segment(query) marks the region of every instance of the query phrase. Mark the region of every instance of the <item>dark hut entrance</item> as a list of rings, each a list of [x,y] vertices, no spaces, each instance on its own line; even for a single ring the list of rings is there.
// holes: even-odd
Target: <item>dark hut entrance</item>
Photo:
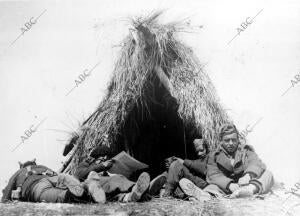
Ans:
[[[147,163],[150,167],[149,171],[152,177],[156,176],[165,170],[165,166],[164,159],[171,156],[175,156],[185,158],[187,154],[191,155],[192,150],[191,145],[192,136],[186,131],[182,120],[177,114],[178,105],[175,98],[174,99],[161,83],[158,77],[154,76],[151,84],[145,88],[143,101],[147,103],[141,104],[136,104],[130,114],[128,115],[123,128],[121,136],[119,137],[117,146],[121,146],[134,157],[142,162]]]

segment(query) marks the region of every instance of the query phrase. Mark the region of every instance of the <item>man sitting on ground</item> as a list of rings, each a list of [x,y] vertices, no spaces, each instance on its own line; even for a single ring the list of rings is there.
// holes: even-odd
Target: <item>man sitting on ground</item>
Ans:
[[[84,161],[80,163],[74,174],[77,178],[83,181],[87,178],[92,179],[98,182],[105,192],[106,196],[109,201],[132,202],[140,201],[143,195],[147,190],[149,186],[150,181],[150,177],[148,173],[144,172],[139,176],[136,183],[128,179],[124,176],[119,174],[111,174],[107,172],[113,165],[114,161],[109,159],[112,155],[111,150],[107,146],[101,145],[94,149],[90,154]]]
[[[221,127],[219,136],[220,140],[220,144],[216,150],[210,154],[207,167],[207,181],[210,185],[207,187],[216,195],[230,195],[231,198],[251,196],[255,194],[264,194],[271,190],[273,183],[273,178],[272,173],[267,170],[265,165],[257,155],[251,146],[241,144],[239,140],[239,134],[234,124],[226,124]],[[202,191],[191,182],[184,180],[180,184],[189,195],[196,197],[201,197],[204,191]]]
[[[6,202],[14,200],[17,200],[33,202],[41,202],[64,203],[75,203],[86,202],[90,200],[90,195],[92,196],[95,202],[101,203],[105,203],[105,195],[102,189],[92,180],[83,184],[77,179],[67,174],[58,174],[52,170],[45,166],[36,164],[35,161],[29,161],[23,164],[20,163],[20,168],[10,179],[7,185],[3,191],[2,202]],[[92,191],[92,194],[87,194],[91,191]]]
[[[208,156],[208,150],[209,152],[208,145],[201,139],[195,139],[193,142],[196,154],[198,159],[194,160],[190,160],[186,159],[184,160],[180,158],[172,157],[174,159],[168,167],[167,173],[164,173],[153,180],[153,184],[155,184],[155,181],[160,181],[161,186],[164,178],[165,188],[161,195],[161,196],[165,197],[174,196],[180,198],[184,198],[185,194],[184,193],[179,186],[179,181],[183,178],[189,179],[191,181],[200,188],[205,188],[208,184],[205,179],[206,179],[206,168]],[[151,195],[157,193],[156,191],[154,192],[150,191]],[[157,189],[158,187],[152,187]]]

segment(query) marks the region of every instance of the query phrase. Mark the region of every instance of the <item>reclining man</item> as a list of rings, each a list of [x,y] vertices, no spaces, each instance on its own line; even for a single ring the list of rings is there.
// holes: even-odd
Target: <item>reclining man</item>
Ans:
[[[104,194],[103,190],[93,181],[83,184],[77,179],[67,174],[58,174],[47,167],[42,165],[38,165],[33,161],[29,161],[23,164],[20,164],[20,168],[10,179],[7,185],[3,191],[2,202],[6,202],[16,200],[35,202],[69,203],[73,203],[93,201],[103,203],[106,201],[100,198],[102,198],[101,194]],[[91,190],[94,200],[92,200],[88,193]]]
[[[132,202],[140,201],[142,197],[148,189],[150,181],[150,177],[148,173],[144,172],[139,176],[136,183],[128,179],[124,176],[119,174],[111,174],[107,172],[113,165],[114,161],[107,159],[112,157],[111,150],[107,146],[101,145],[92,151],[87,159],[80,163],[74,174],[79,180],[84,181],[86,178],[95,180],[103,189],[109,201]]]
[[[271,190],[273,183],[273,178],[272,173],[267,170],[265,165],[256,154],[251,146],[247,145],[242,145],[239,140],[239,134],[234,124],[226,124],[221,127],[219,137],[220,143],[217,149],[209,155],[207,167],[207,181],[210,185],[206,188],[212,193],[216,195],[230,195],[231,198],[251,196],[255,194],[264,194]],[[204,191],[201,190],[192,183],[184,179],[184,191],[186,190],[189,195],[196,197],[201,197]]]
[[[190,160],[186,159],[184,160],[180,158],[171,157],[175,159],[169,166],[167,173],[164,173],[160,176],[156,178],[153,182],[158,181],[163,181],[161,180],[164,176],[165,188],[161,195],[161,196],[165,197],[174,196],[180,198],[184,198],[185,194],[184,193],[179,186],[179,181],[183,178],[189,179],[192,182],[198,187],[202,189],[206,187],[208,184],[205,179],[206,179],[206,168],[208,156],[208,150],[209,152],[208,145],[201,139],[195,139],[193,142],[194,146],[198,159],[194,160]],[[151,192],[149,193],[155,194],[155,192]],[[158,187],[153,187],[156,188]]]

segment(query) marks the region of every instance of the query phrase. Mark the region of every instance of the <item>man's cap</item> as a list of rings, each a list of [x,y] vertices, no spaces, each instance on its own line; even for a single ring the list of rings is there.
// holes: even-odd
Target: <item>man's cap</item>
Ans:
[[[113,152],[112,152],[111,148],[107,147],[109,146],[103,145],[99,145],[90,152],[90,157],[94,158],[98,159],[97,158],[106,156],[110,157],[113,156]]]
[[[24,168],[31,165],[38,165],[36,163],[36,159],[32,159],[34,160],[28,161],[24,163],[19,162],[20,168]]]
[[[231,123],[226,123],[228,124],[223,124],[220,128],[219,133],[219,137],[220,141],[222,139],[224,135],[228,135],[233,133],[237,133],[238,135],[238,132],[235,125]]]

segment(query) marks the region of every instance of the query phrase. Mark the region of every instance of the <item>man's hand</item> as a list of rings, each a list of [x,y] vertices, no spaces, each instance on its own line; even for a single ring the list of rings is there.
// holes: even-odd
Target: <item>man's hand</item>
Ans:
[[[57,174],[57,173],[51,170],[49,170],[47,169],[46,171],[41,174],[49,176],[51,177],[52,176],[56,176]]]
[[[166,159],[165,160],[165,165],[167,170],[168,170],[170,166],[173,162],[177,160],[178,159],[174,156],[170,157]]]
[[[179,161],[182,165],[184,162],[184,160],[180,158],[178,158],[174,156],[171,157],[166,159],[165,161],[166,169],[169,169],[170,165],[175,161]]]
[[[238,185],[242,186],[247,185],[248,185],[251,179],[250,173],[249,175],[248,173],[246,174],[238,180]]]
[[[178,162],[179,161],[182,165],[184,162],[184,160],[180,158],[176,158]]]
[[[240,186],[239,185],[235,183],[232,183],[229,185],[229,189],[232,193],[240,188]]]
[[[12,192],[11,196],[12,200],[19,200],[21,195],[21,189],[19,186],[16,190],[12,190]]]
[[[258,192],[258,190],[256,186],[252,184],[248,184],[250,185],[240,187],[240,188],[233,192],[230,196],[230,198],[239,198],[250,197],[254,195],[254,194]]]
[[[106,169],[110,169],[112,166],[114,162],[115,161],[111,159],[109,160],[108,160],[102,163],[102,164]]]
[[[107,156],[102,156],[104,157],[100,157],[93,163],[98,164],[99,164],[105,161],[107,161]]]

